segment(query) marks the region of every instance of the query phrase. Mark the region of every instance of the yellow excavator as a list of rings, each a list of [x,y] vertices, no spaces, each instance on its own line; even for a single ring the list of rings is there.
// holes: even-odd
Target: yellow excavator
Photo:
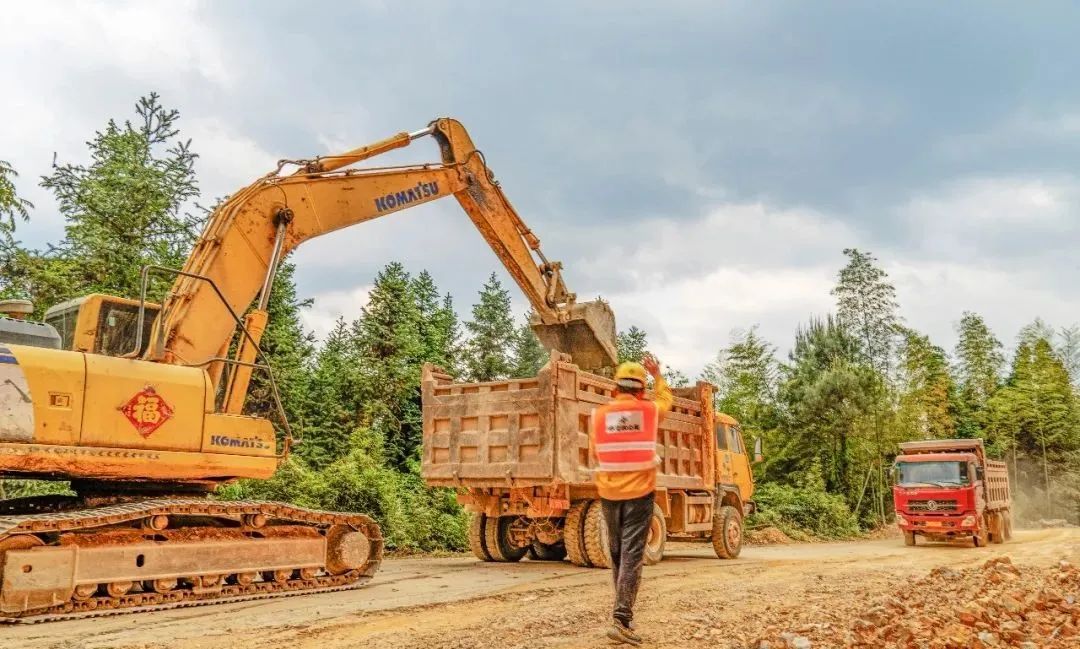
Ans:
[[[44,324],[26,320],[26,304],[9,305],[9,317],[0,318],[0,477],[69,480],[75,496],[43,496],[0,500],[0,621],[41,620],[354,588],[370,580],[380,565],[384,542],[376,522],[362,514],[316,511],[282,503],[217,501],[209,497],[215,487],[237,479],[268,479],[289,452],[293,439],[282,412],[273,375],[259,346],[275,273],[282,258],[302,242],[339,229],[453,195],[529,299],[534,312],[531,323],[544,345],[570,354],[582,367],[596,369],[615,364],[615,320],[606,302],[577,303],[563,281],[560,263],[545,259],[537,239],[514,210],[461,123],[445,117],[416,132],[403,133],[340,155],[280,162],[277,169],[236,193],[214,210],[182,271],[147,266],[142,273],[142,294],[135,299],[92,294],[48,309]],[[361,169],[350,166],[429,135],[440,145],[442,163]],[[252,372],[265,372],[284,433],[277,435],[271,420],[243,414]],[[170,276],[171,288],[160,306],[147,301],[147,287],[154,275]]]

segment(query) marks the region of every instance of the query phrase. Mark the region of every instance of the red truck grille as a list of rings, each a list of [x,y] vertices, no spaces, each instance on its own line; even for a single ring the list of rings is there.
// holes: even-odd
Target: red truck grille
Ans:
[[[908,511],[917,512],[953,512],[958,509],[958,500],[939,500],[931,499],[929,500],[910,500],[907,505]]]

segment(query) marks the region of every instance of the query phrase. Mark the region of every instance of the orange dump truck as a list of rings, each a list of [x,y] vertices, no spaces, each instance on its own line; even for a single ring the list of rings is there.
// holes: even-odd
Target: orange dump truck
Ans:
[[[903,533],[907,546],[915,545],[917,535],[933,541],[971,538],[976,546],[984,546],[989,542],[1002,543],[1012,536],[1011,493],[1006,463],[987,458],[982,439],[948,439],[906,442],[900,444],[901,453],[895,459],[894,502],[897,523]]]
[[[517,561],[527,555],[537,560],[569,560],[576,565],[602,567],[609,566],[605,527],[593,476],[595,461],[589,451],[590,414],[595,407],[613,399],[614,381],[582,370],[557,353],[536,377],[479,383],[457,383],[437,367],[425,365],[423,376],[423,476],[428,485],[457,488],[459,501],[471,512],[470,547],[481,561]],[[649,534],[646,560],[650,565],[661,560],[667,538],[710,540],[719,558],[735,558],[741,549],[743,516],[752,510],[753,480],[738,422],[713,410],[713,389],[705,382],[692,388],[677,389],[673,409],[661,417],[657,453],[661,459],[657,481],[656,504]]]

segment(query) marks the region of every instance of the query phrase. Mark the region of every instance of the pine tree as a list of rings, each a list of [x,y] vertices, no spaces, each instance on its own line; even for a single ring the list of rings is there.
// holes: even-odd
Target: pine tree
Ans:
[[[648,345],[646,332],[635,326],[631,326],[627,331],[619,332],[617,336],[617,354],[619,363],[628,362],[641,362],[647,350]]]
[[[909,439],[946,438],[955,437],[956,429],[955,414],[956,392],[944,350],[932,344],[927,336],[905,328],[899,349],[899,363],[900,385],[898,423],[902,430],[902,436]]]
[[[1056,349],[1070,376],[1074,385],[1080,391],[1080,324],[1064,327],[1059,330],[1059,343]]]
[[[823,470],[828,491],[845,495],[852,504],[859,500],[854,475],[860,476],[876,463],[876,453],[867,453],[873,446],[874,417],[883,395],[880,375],[863,362],[862,342],[830,316],[825,321],[815,320],[799,330],[779,387],[779,401],[786,413],[781,426],[768,445],[775,450],[770,455],[766,469],[767,474],[795,478],[805,473],[816,457]]]
[[[1022,338],[1012,364],[1011,373],[1005,385],[990,400],[990,427],[994,449],[1008,449],[1017,483],[1031,483],[1037,478],[1042,485],[1045,501],[1044,516],[1053,516],[1054,500],[1069,502],[1068,490],[1055,490],[1052,478],[1060,473],[1064,482],[1074,490],[1080,487],[1080,476],[1076,475],[1075,465],[1080,456],[1080,405],[1063,364],[1045,337]],[[1020,458],[1034,458],[1039,468],[1036,475],[1022,476]]]
[[[286,415],[291,423],[299,423],[304,414],[303,407],[306,399],[308,372],[307,364],[314,350],[314,337],[312,333],[304,331],[300,317],[300,310],[311,305],[311,300],[300,301],[297,296],[294,278],[295,265],[287,261],[280,264],[271,292],[268,308],[268,322],[260,343],[272,369]],[[265,372],[257,370],[253,373],[245,412],[275,420],[277,416],[271,387]]]
[[[387,444],[387,455],[395,466],[404,469],[421,441],[420,370],[426,350],[420,331],[420,308],[413,291],[412,279],[400,263],[393,262],[378,273],[361,316],[352,326],[357,353],[357,392],[363,399],[362,405],[365,419]]]
[[[513,365],[510,377],[515,378],[525,378],[535,376],[549,359],[549,355],[540,342],[528,323],[529,319],[527,313],[524,323],[517,330],[514,342],[513,359]]]
[[[313,467],[322,468],[344,456],[349,451],[349,436],[358,424],[361,410],[361,402],[355,390],[358,385],[356,347],[352,331],[340,317],[316,354],[307,382],[307,393],[304,400],[305,410],[303,425],[304,442],[298,448],[298,453]]]
[[[182,213],[184,206],[199,195],[194,166],[197,156],[190,148],[190,141],[179,138],[178,111],[162,107],[155,92],[137,101],[135,122],[125,121],[122,125],[112,120],[90,140],[90,164],[54,164],[52,175],[43,177],[40,185],[52,191],[67,222],[64,241],[56,248],[61,258],[77,261],[76,284],[67,288],[74,295],[97,292],[134,297],[139,294],[141,268],[148,264],[181,267],[198,233],[201,218]],[[151,296],[160,296],[171,282],[172,277],[155,280]]]
[[[419,332],[424,347],[423,360],[437,365],[452,372],[457,362],[457,348],[459,335],[457,317],[453,305],[451,296],[447,294],[441,298],[433,278],[425,269],[413,281],[412,289],[419,309]]]
[[[900,320],[897,314],[898,305],[895,296],[895,289],[887,280],[887,273],[875,265],[876,259],[872,254],[862,252],[856,249],[846,249],[842,252],[850,261],[839,273],[838,282],[832,293],[837,299],[838,316],[841,323],[848,328],[860,343],[861,352],[871,367],[885,375],[889,373],[897,326]]]
[[[988,403],[1000,386],[1004,357],[1001,351],[1002,344],[992,333],[981,316],[965,311],[957,327],[959,339],[955,351],[957,362],[955,369],[958,392],[958,435],[969,438],[986,437]]]
[[[472,381],[490,381],[505,378],[512,372],[511,352],[515,341],[516,333],[512,317],[509,292],[503,287],[493,272],[479,294],[479,302],[472,307],[472,320],[464,323],[469,336],[465,346],[463,358],[466,376]]]
[[[9,235],[14,229],[16,216],[25,221],[29,221],[29,209],[33,209],[33,204],[29,201],[18,196],[13,179],[19,176],[10,164],[0,159],[0,230]]]
[[[681,371],[670,366],[665,366],[662,373],[665,381],[671,388],[682,388],[690,386],[690,381],[688,376]]]
[[[746,431],[757,433],[775,427],[777,422],[776,393],[779,376],[779,367],[775,356],[776,348],[758,336],[756,324],[748,330],[732,332],[730,344],[719,351],[715,360],[704,367],[702,379],[716,386],[715,400],[717,409],[738,419]]]

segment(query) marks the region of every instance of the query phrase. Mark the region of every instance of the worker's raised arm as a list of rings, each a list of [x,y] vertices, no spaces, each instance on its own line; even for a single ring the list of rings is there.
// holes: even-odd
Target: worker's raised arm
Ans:
[[[674,400],[674,396],[670,388],[661,373],[659,362],[651,354],[647,354],[643,359],[643,365],[653,378],[654,382],[653,390],[654,394],[654,402],[660,412],[666,412],[671,410]]]

